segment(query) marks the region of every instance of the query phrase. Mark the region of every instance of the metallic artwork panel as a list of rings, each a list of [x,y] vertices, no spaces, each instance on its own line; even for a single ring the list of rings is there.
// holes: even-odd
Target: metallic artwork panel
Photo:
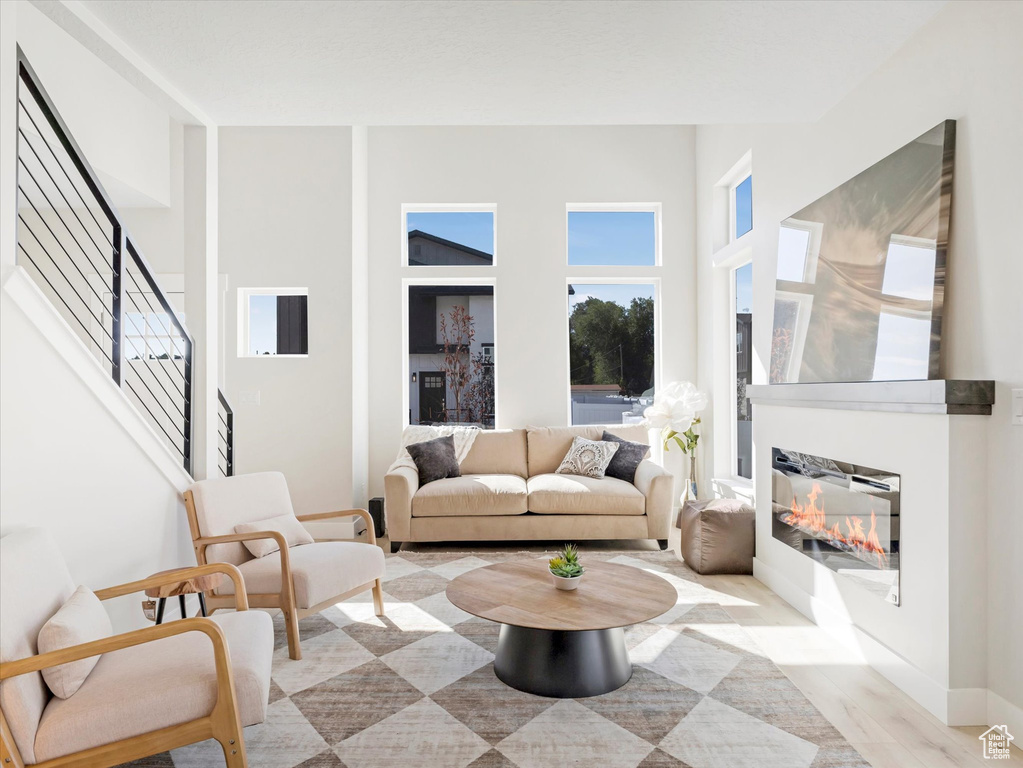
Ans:
[[[940,378],[940,347],[955,137],[955,121],[947,120],[783,221],[779,233],[775,310],[769,383],[886,381]]]

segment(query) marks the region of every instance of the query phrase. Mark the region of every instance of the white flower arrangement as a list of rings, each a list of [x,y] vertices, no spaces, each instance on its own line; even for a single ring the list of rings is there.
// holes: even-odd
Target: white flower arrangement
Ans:
[[[664,449],[668,452],[670,442],[674,441],[684,453],[693,456],[699,437],[693,428],[700,423],[699,412],[706,408],[708,401],[706,394],[700,391],[689,381],[671,383],[655,395],[654,404],[644,411],[644,426],[661,429]]]

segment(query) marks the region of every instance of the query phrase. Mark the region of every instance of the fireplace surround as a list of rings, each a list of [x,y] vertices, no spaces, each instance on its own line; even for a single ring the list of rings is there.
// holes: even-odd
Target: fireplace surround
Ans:
[[[900,584],[899,523],[901,477],[895,473],[792,450],[774,447],[772,451],[772,534],[774,538],[841,575],[888,602],[898,605]]]

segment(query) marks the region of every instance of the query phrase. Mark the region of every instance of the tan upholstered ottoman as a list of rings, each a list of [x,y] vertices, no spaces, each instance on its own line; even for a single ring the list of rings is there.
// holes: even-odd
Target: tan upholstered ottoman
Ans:
[[[687,501],[679,513],[677,525],[681,530],[681,553],[687,565],[699,574],[751,574],[753,570],[753,559],[755,552],[755,513],[753,508],[736,499],[716,499],[708,501]]]

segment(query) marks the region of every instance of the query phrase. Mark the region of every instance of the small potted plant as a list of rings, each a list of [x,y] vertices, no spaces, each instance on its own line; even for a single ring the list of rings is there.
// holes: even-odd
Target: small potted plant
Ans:
[[[579,561],[579,556],[577,546],[572,544],[566,544],[558,554],[549,560],[549,568],[555,587],[561,590],[576,590],[584,570]]]

